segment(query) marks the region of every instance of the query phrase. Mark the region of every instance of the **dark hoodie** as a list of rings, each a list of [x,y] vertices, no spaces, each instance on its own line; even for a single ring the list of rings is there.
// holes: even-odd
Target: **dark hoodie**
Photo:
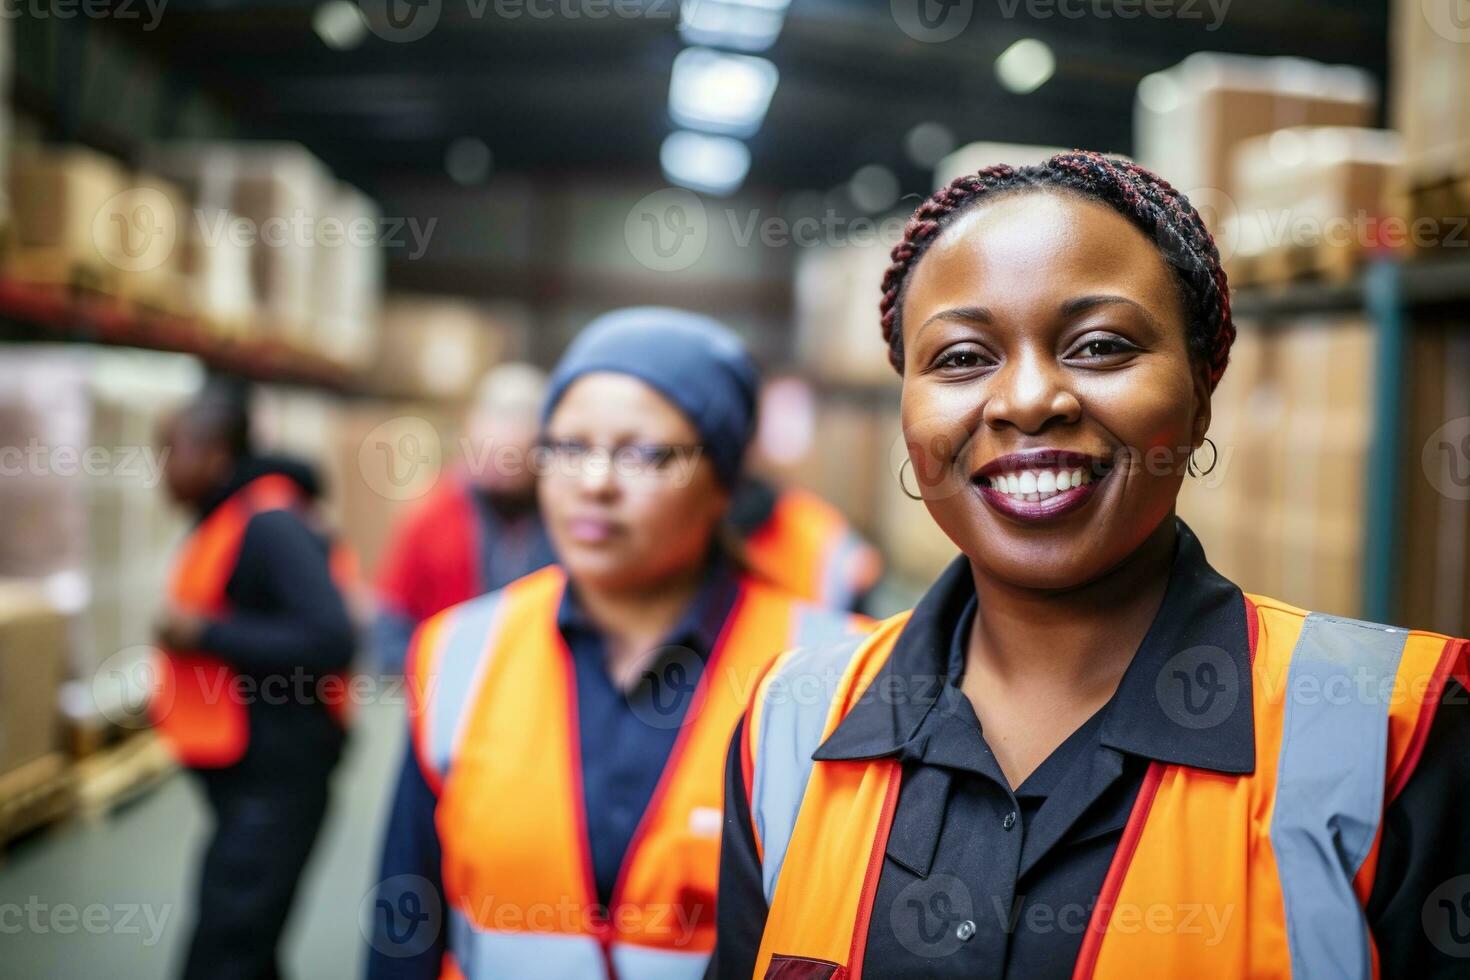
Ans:
[[[225,588],[230,614],[211,622],[203,633],[199,648],[225,661],[249,684],[250,745],[239,769],[266,771],[286,777],[293,773],[310,774],[336,762],[344,734],[320,696],[319,678],[348,668],[356,645],[353,627],[344,598],[329,574],[329,536],[315,523],[313,510],[272,511],[254,516],[246,527],[236,565]],[[249,456],[242,459],[231,479],[199,509],[200,521],[251,480],[273,473],[287,475],[314,501],[321,495],[320,480],[311,465],[280,457]],[[342,690],[328,686],[328,697]]]

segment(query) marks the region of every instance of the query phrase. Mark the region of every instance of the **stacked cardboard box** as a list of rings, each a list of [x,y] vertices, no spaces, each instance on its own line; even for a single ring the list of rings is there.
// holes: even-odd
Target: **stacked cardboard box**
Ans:
[[[1245,139],[1293,126],[1360,127],[1370,125],[1378,97],[1371,76],[1361,69],[1288,58],[1263,58],[1198,52],[1170,69],[1146,77],[1139,86],[1134,119],[1134,143],[1139,163],[1156,171],[1191,198],[1213,230],[1219,233],[1224,219],[1234,212],[1237,190],[1230,171],[1232,150]]]
[[[1212,400],[1211,436],[1219,450],[1219,463],[1207,477],[1185,479],[1178,512],[1199,533],[1214,567],[1246,589],[1313,609],[1344,615],[1361,615],[1368,468],[1373,392],[1373,332],[1362,319],[1315,317],[1267,326],[1241,322],[1230,366]],[[1208,464],[1208,446],[1199,455]]]
[[[403,294],[389,298],[384,308],[375,361],[365,380],[373,392],[390,398],[460,400],[469,396],[485,371],[501,361],[521,355],[529,329],[529,317],[525,309],[514,304],[480,305],[454,298]]]
[[[1470,25],[1454,2],[1422,2],[1418,0],[1394,0],[1392,18],[1391,77],[1393,81],[1391,108],[1392,125],[1403,135],[1406,183],[1413,185],[1429,184],[1446,178],[1470,174],[1470,90]]]
[[[1401,163],[1400,140],[1392,131],[1342,127],[1292,127],[1242,141],[1233,151],[1232,184],[1236,189],[1236,210],[1223,237],[1233,244],[1226,271],[1232,275],[1265,256],[1281,255],[1280,269],[1254,269],[1255,276],[1277,280],[1303,273],[1321,273],[1333,278],[1347,278],[1368,251],[1401,243],[1407,228],[1401,225],[1402,216],[1384,213],[1384,198],[1390,176]],[[1399,218],[1399,228],[1383,227],[1389,217]]]
[[[10,167],[9,190],[12,203],[11,249],[6,258],[6,273],[21,279],[59,285],[80,285],[98,289],[110,289],[125,258],[110,212],[127,183],[123,169],[112,159],[81,147],[67,146],[51,148],[33,147],[17,154]]]
[[[66,667],[66,654],[70,644],[70,618],[52,602],[41,584],[28,580],[0,580],[0,778],[56,750],[61,744],[59,693]]]
[[[795,297],[796,345],[799,359],[817,377],[825,381],[857,384],[892,383],[894,377],[882,339],[878,310],[883,276],[890,262],[889,253],[898,236],[889,239],[814,246],[801,250],[795,268]]]
[[[340,240],[333,234],[324,233],[318,247],[317,272],[312,323],[317,351],[347,368],[362,369],[371,364],[376,348],[383,287],[383,253],[378,244],[379,211],[375,203],[349,185],[337,184],[329,196],[323,218],[324,232],[342,227]]]
[[[1406,427],[1402,440],[1400,499],[1402,522],[1398,568],[1397,620],[1403,624],[1463,637],[1470,633],[1470,384],[1470,334],[1464,314],[1440,314],[1415,323],[1406,370],[1414,380],[1407,393]]]

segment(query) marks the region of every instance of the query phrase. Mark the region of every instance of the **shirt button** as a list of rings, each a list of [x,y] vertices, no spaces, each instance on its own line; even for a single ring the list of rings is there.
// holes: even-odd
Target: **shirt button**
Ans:
[[[956,937],[961,941],[967,941],[975,935],[976,929],[975,923],[971,920],[964,920],[958,926],[956,930]]]
[[[1003,829],[1008,831],[1012,829],[1016,822],[1016,813],[1012,810],[1003,818]]]

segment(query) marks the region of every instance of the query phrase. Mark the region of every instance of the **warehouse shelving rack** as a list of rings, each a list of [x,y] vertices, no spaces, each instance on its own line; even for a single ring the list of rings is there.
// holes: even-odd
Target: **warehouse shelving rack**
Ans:
[[[1470,255],[1434,255],[1402,261],[1386,256],[1373,257],[1353,280],[1331,283],[1308,281],[1249,288],[1232,296],[1233,313],[1269,323],[1293,316],[1313,313],[1363,311],[1375,332],[1375,374],[1364,546],[1363,591],[1365,619],[1389,623],[1396,618],[1395,584],[1399,576],[1398,551],[1404,528],[1402,481],[1388,477],[1373,479],[1370,474],[1395,474],[1404,461],[1407,387],[1406,366],[1411,330],[1417,313],[1465,303],[1466,323],[1470,326]]]

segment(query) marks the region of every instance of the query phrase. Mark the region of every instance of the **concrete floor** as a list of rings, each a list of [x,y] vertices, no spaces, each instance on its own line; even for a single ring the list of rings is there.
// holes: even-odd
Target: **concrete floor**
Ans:
[[[73,822],[15,848],[0,871],[0,973],[7,980],[72,980],[102,976],[114,980],[163,980],[176,974],[190,926],[194,868],[205,839],[207,815],[197,789],[180,773],[100,823]],[[359,908],[373,884],[383,817],[403,746],[404,725],[401,705],[368,704],[358,710],[353,739],[335,778],[335,791],[325,827],[303,881],[285,940],[283,958],[289,977],[329,980],[360,977],[365,942],[358,926]]]

